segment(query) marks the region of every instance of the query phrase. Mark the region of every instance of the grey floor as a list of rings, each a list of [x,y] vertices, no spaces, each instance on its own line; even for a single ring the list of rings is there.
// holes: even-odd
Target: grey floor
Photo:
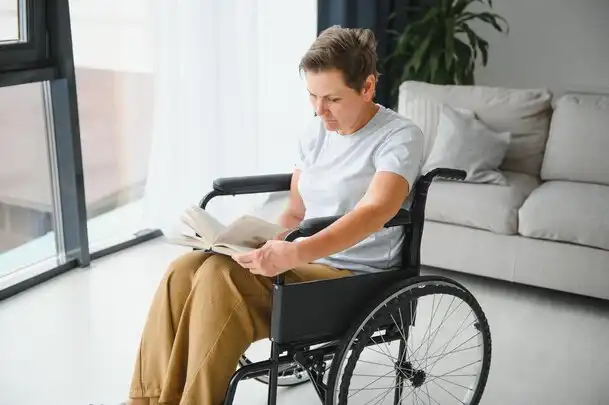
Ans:
[[[124,400],[128,387],[136,347],[150,298],[169,261],[184,249],[155,240],[95,262],[91,268],[72,271],[43,285],[0,303],[0,405],[59,405],[118,404]],[[609,303],[446,272],[442,274],[463,282],[475,295],[489,319],[493,342],[493,352],[491,372],[482,403],[495,405],[560,404],[594,405],[609,404]],[[279,403],[299,405],[318,403],[312,386],[307,385],[280,391]],[[235,404],[265,404],[265,387],[254,381],[245,381],[239,388]]]

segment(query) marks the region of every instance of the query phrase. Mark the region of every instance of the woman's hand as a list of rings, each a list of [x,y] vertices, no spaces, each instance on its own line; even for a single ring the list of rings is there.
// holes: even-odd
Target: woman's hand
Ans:
[[[250,270],[250,272],[268,277],[272,277],[285,272],[301,265],[306,264],[300,259],[298,243],[275,240],[270,240],[260,248],[250,252],[239,254],[233,254],[232,257],[238,264],[245,268]]]
[[[281,241],[285,240],[285,238],[292,230],[290,229],[285,231],[284,231],[277,234],[270,239],[271,240],[276,240]],[[266,242],[262,242],[256,247],[259,248],[260,248],[264,246]]]
[[[281,232],[275,235],[272,239],[273,240],[278,240],[283,241],[288,234],[293,231],[292,229],[288,229],[288,230]]]

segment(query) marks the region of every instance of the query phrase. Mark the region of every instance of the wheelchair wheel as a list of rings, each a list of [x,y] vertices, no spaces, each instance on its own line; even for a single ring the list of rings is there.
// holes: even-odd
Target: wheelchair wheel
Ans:
[[[481,308],[471,293],[459,284],[447,278],[435,277],[418,277],[406,281],[388,291],[352,327],[345,336],[334,359],[329,377],[326,405],[363,404],[413,404],[439,405],[452,404],[475,405],[479,403],[487,381],[491,359],[491,339],[489,325]]]

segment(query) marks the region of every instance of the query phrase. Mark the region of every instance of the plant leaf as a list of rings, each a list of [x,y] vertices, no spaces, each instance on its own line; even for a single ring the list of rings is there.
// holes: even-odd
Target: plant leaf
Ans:
[[[472,66],[472,51],[471,47],[462,41],[457,38],[455,42],[455,47],[456,61],[454,71],[454,79],[457,84],[469,84],[469,77],[472,75],[469,74],[470,66]]]
[[[412,34],[414,30],[412,26],[408,26],[400,36],[397,41],[396,46],[396,52],[407,52],[409,44],[410,44],[411,40],[415,39]]]
[[[480,50],[482,56],[482,60],[483,66],[486,66],[488,61],[488,51],[489,43],[485,40],[477,36],[477,40]]]
[[[490,24],[498,31],[504,33],[503,28],[497,21],[498,19],[502,21],[506,24],[506,34],[509,30],[509,26],[504,18],[494,13],[487,13],[489,12],[480,14],[484,16],[480,18],[486,22]]]
[[[468,21],[478,19],[483,21],[491,25],[498,31],[504,33],[503,27],[496,21],[500,20],[504,22],[506,26],[505,33],[509,33],[509,25],[506,19],[495,13],[485,12],[478,13],[468,12],[464,12],[457,21],[457,24],[461,24]]]
[[[454,5],[453,8],[453,14],[456,16],[460,15],[469,5],[475,1],[477,1],[483,4],[483,0],[457,0]]]
[[[462,27],[464,31],[467,35],[469,41],[469,45],[473,51],[473,58],[475,59],[477,58],[478,36],[469,26],[468,24],[464,23]]]
[[[415,52],[412,57],[413,63],[414,68],[417,70],[421,67],[422,60],[429,47],[430,41],[431,43],[432,36],[427,36],[419,46],[419,47]]]
[[[430,79],[431,81],[435,81],[436,76],[440,62],[440,61],[442,54],[442,50],[437,48],[432,52],[432,53],[429,59],[430,73]]]
[[[453,61],[455,33],[455,27],[454,23],[456,22],[451,18],[446,21],[445,44],[445,62],[447,70],[449,70],[451,66]]]
[[[434,78],[434,83],[437,84],[454,84],[454,80],[452,80],[446,67],[444,64],[440,64]]]

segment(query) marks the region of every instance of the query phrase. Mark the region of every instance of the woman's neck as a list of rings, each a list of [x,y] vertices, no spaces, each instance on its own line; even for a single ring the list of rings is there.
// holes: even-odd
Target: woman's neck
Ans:
[[[366,107],[363,111],[360,117],[356,123],[353,127],[346,130],[342,130],[340,129],[336,132],[341,135],[347,135],[352,134],[356,132],[362,128],[375,116],[378,111],[380,107],[376,103],[372,103]]]

